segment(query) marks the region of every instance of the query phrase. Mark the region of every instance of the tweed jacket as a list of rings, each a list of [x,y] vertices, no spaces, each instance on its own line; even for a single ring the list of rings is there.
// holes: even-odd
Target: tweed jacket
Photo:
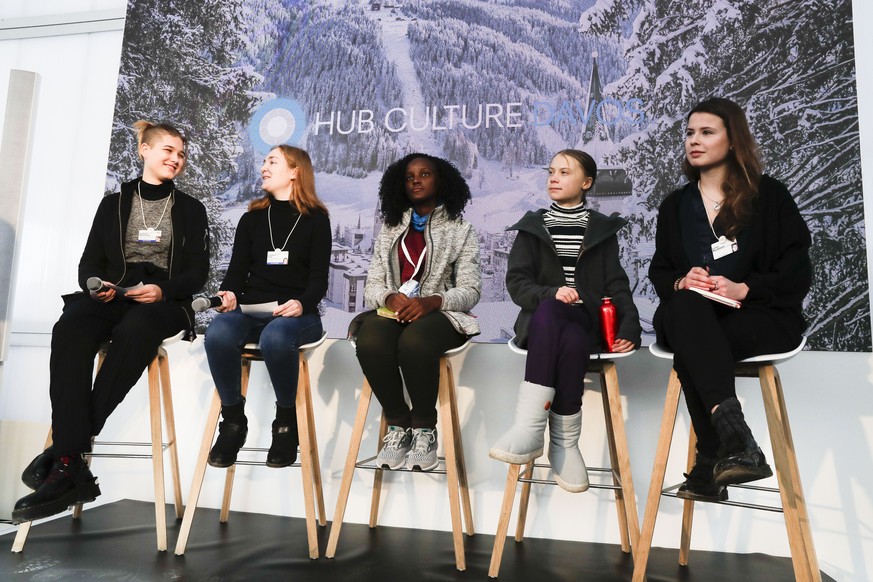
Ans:
[[[600,351],[600,303],[602,297],[610,296],[617,309],[619,326],[616,338],[629,340],[639,347],[641,340],[641,331],[638,312],[634,304],[628,278],[619,261],[617,231],[627,223],[615,213],[609,217],[595,211],[590,211],[588,224],[575,268],[576,287],[585,308],[591,317]],[[513,302],[522,307],[514,326],[517,346],[526,347],[529,321],[542,300],[554,297],[559,287],[567,284],[563,270],[553,242],[544,224],[544,209],[527,213],[514,225],[506,229],[519,231],[510,252],[505,284]]]
[[[476,318],[468,313],[479,301],[481,293],[481,281],[478,238],[471,224],[464,219],[450,220],[444,208],[440,205],[432,213],[427,223],[424,234],[427,247],[424,270],[420,280],[420,293],[421,297],[437,295],[442,298],[441,312],[447,317],[458,332],[468,336],[478,335],[480,331]],[[400,240],[409,227],[412,209],[405,212],[399,224],[395,226],[384,225],[376,240],[364,291],[365,303],[372,309],[384,307],[387,297],[398,290],[401,284],[401,270],[398,254]],[[350,327],[350,335],[354,335],[355,329]]]

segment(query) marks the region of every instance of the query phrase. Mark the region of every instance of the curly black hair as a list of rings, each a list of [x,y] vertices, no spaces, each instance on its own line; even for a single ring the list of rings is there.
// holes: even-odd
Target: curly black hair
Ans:
[[[407,165],[415,158],[427,159],[434,167],[438,181],[438,198],[451,220],[457,220],[461,215],[465,207],[472,197],[469,187],[459,171],[452,163],[441,158],[421,153],[411,153],[391,164],[385,171],[381,180],[378,192],[381,218],[391,227],[399,224],[405,211],[413,206],[407,196],[405,186]]]

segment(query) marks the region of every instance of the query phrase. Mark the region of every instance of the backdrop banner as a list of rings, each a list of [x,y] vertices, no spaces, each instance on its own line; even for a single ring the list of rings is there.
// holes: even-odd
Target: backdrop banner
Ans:
[[[406,0],[394,3],[369,0],[129,0],[106,184],[109,193],[138,172],[133,122],[140,118],[177,124],[190,138],[190,162],[178,186],[206,203],[213,231],[213,268],[208,292],[215,292],[229,260],[235,226],[249,201],[261,195],[259,166],[272,145],[287,143],[305,148],[313,158],[319,195],[329,207],[334,235],[329,291],[321,307],[329,337],[345,337],[348,323],[364,307],[363,291],[373,240],[381,222],[375,205],[379,179],[386,166],[411,150],[449,158],[467,178],[474,197],[465,214],[480,236],[483,296],[474,312],[482,328],[480,342],[504,342],[510,337],[517,310],[505,290],[504,277],[513,235],[504,231],[527,211],[548,206],[545,168],[554,152],[569,147],[589,151],[601,168],[589,206],[607,214],[618,212],[630,221],[620,235],[622,261],[628,273],[649,343],[657,298],[646,273],[654,248],[655,219],[661,199],[684,182],[680,169],[686,114],[698,101],[711,96],[725,96],[743,105],[765,158],[766,172],[788,185],[813,234],[814,284],[805,306],[811,350],[871,351],[871,334],[851,6],[851,1],[701,0]]]

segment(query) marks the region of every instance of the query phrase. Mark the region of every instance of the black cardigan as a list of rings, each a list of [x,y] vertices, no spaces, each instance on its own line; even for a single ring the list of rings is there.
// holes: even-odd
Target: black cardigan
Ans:
[[[736,266],[737,282],[745,282],[749,289],[742,308],[768,310],[789,333],[800,335],[805,328],[802,312],[802,303],[811,286],[812,272],[809,251],[811,240],[809,230],[785,185],[765,174],[760,180],[758,193],[744,237],[746,241],[740,261]],[[683,246],[679,215],[680,202],[683,196],[693,195],[694,189],[690,184],[668,195],[660,206],[657,222],[656,247],[649,271],[649,277],[661,301],[666,301],[675,292],[673,286],[677,279],[687,274],[692,266],[687,257]],[[656,311],[655,319],[656,331],[660,317]]]
[[[232,255],[225,278],[220,289],[233,291],[237,295],[239,303],[248,304],[277,301],[280,305],[291,299],[300,300],[304,313],[317,313],[317,306],[327,291],[332,239],[329,216],[316,208],[301,218],[284,249],[289,252],[288,265],[266,265],[266,252],[273,249],[270,239],[267,208],[258,210],[246,212],[240,219],[237,227]],[[272,201],[273,242],[281,246],[299,215],[288,202]]]

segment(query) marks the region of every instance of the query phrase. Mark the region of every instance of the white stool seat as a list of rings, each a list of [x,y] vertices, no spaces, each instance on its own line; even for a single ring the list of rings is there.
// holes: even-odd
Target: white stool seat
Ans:
[[[807,338],[803,336],[798,346],[792,350],[788,352],[769,354],[764,354],[748,358],[737,362],[739,364],[763,364],[768,363],[777,364],[789,360],[801,352],[807,344]],[[654,343],[649,346],[649,350],[652,355],[658,358],[673,360],[674,354],[663,346],[657,343]]]
[[[614,360],[623,358],[632,355],[636,350],[628,352],[611,352],[593,353],[589,355],[589,360]],[[528,352],[526,348],[520,348],[515,342],[515,336],[507,342],[509,349],[515,353],[526,356]]]

